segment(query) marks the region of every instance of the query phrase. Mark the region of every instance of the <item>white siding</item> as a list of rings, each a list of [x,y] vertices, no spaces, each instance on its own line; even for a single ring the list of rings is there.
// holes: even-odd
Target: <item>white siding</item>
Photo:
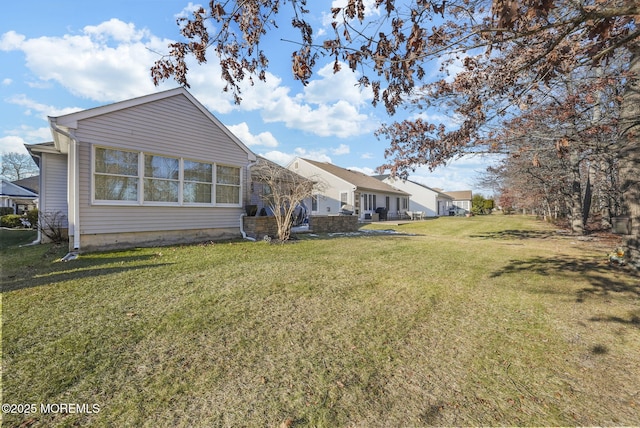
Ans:
[[[353,185],[306,162],[302,159],[297,159],[290,167],[291,170],[311,180],[319,183],[318,187],[322,190],[318,199],[318,210],[312,213],[318,215],[328,215],[340,213],[341,208],[340,197],[341,192],[348,192],[348,204],[355,206]]]
[[[241,167],[242,183],[246,183],[248,154],[232,140],[183,95],[172,97],[78,121],[76,136],[79,141],[80,173],[80,234],[152,231],[239,227],[239,217],[244,208],[198,207],[128,206],[92,205],[91,181],[92,145],[132,150]],[[243,186],[241,197],[241,203],[247,190]]]
[[[67,220],[68,211],[67,198],[67,156],[47,153],[43,153],[41,157],[41,171],[40,208],[43,213],[54,213],[59,212],[64,214],[64,221],[62,227],[68,227]]]
[[[433,190],[419,184],[406,180],[393,179],[389,177],[382,180],[386,183],[391,185],[396,188],[411,194],[409,202],[409,211],[422,211],[427,217],[438,216],[438,193]]]

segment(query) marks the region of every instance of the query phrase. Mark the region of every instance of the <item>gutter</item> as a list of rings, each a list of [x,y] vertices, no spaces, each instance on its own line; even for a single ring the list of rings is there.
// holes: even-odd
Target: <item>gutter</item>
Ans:
[[[77,253],[80,249],[80,220],[79,207],[80,203],[79,198],[79,178],[78,173],[79,169],[78,146],[79,142],[72,132],[65,131],[58,127],[54,117],[49,117],[50,127],[60,135],[65,136],[69,142],[68,154],[68,206],[72,211],[72,223],[68,226],[73,226],[73,251]],[[69,180],[71,176],[72,181]]]

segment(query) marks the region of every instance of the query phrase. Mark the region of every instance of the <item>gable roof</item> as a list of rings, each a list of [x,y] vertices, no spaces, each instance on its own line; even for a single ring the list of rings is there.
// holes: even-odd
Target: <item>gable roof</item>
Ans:
[[[395,188],[373,177],[360,172],[339,167],[329,163],[300,158],[302,160],[335,176],[355,186],[360,190],[370,190],[407,196],[411,194]]]
[[[396,180],[405,181],[426,189],[431,191],[437,193],[438,197],[440,197],[453,200],[453,197],[440,190],[433,188],[430,187],[418,182],[411,180],[406,179],[408,180],[393,179],[390,174],[386,174],[382,175],[379,175],[373,176],[377,179],[382,181],[386,179],[391,177],[394,181]]]
[[[5,196],[17,197],[22,198],[37,198],[38,196],[37,194],[18,185],[12,183],[3,179],[2,180],[1,192],[0,195]]]
[[[29,177],[22,179],[13,181],[12,183],[24,188],[38,195],[39,191],[40,179],[39,175],[35,176]]]
[[[78,128],[78,121],[106,114],[177,96],[184,96],[212,122],[218,127],[234,142],[249,155],[249,160],[256,161],[255,154],[217,118],[203,105],[183,87],[179,87],[173,89],[159,92],[114,103],[80,111],[56,117],[49,117],[50,126],[54,135],[54,141],[57,149],[61,150],[60,141],[70,138],[65,131]]]
[[[464,190],[462,191],[458,191],[444,192],[445,194],[450,196],[455,200],[472,200],[472,191],[470,190]]]

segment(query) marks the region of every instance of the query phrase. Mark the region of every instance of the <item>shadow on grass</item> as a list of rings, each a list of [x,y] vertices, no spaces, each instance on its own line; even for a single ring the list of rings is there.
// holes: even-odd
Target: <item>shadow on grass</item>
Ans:
[[[148,263],[158,256],[150,254],[148,255],[140,255],[113,257],[105,257],[81,259],[69,262],[58,262],[51,264],[49,269],[41,269],[33,266],[18,274],[3,276],[0,285],[2,292],[12,291],[34,287],[50,285],[66,281],[80,281],[84,279],[137,270],[156,268],[170,265],[174,263]],[[100,267],[109,264],[118,264],[119,262],[124,266]]]
[[[520,240],[529,239],[544,239],[558,235],[553,231],[520,230],[510,229],[512,230],[505,230],[493,232],[481,233],[483,234],[469,235],[473,238],[490,239]]]
[[[580,303],[591,297],[601,297],[608,298],[615,294],[629,296],[634,299],[640,298],[640,273],[622,267],[610,265],[605,261],[597,260],[586,260],[567,258],[551,258],[536,257],[526,260],[512,260],[503,268],[493,273],[491,278],[529,273],[534,273],[545,276],[563,276],[569,279],[579,277],[588,281],[591,286],[576,291],[576,302]],[[628,319],[618,316],[599,316],[590,318],[589,321],[596,322],[613,322],[640,329],[640,311],[631,312]],[[547,293],[563,293],[561,289],[548,289]]]
[[[627,293],[640,298],[640,277],[638,273],[624,267],[611,265],[602,260],[586,260],[563,257],[555,258],[534,257],[526,260],[512,260],[506,266],[492,274],[492,278],[500,277],[506,275],[515,275],[527,273],[534,273],[545,276],[550,275],[572,277],[578,276],[588,281],[592,286],[578,291],[576,301],[580,302],[590,295],[599,296],[605,296],[611,293]]]

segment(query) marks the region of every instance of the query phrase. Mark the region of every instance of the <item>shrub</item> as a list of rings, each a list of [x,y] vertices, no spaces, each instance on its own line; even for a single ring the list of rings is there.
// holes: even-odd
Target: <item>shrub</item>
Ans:
[[[22,216],[14,214],[11,214],[7,215],[3,215],[0,220],[0,223],[2,227],[13,228],[17,228],[22,227],[22,221],[21,223]]]
[[[26,218],[30,223],[32,228],[37,228],[38,226],[38,219],[39,211],[38,209],[34,209],[29,211],[26,213]]]
[[[40,218],[39,229],[41,233],[55,243],[60,243],[66,241],[67,237],[63,226],[66,221],[66,215],[59,211],[55,212],[45,212],[41,213]]]
[[[0,207],[0,216],[3,216],[13,214],[15,213],[13,208],[11,207]]]

